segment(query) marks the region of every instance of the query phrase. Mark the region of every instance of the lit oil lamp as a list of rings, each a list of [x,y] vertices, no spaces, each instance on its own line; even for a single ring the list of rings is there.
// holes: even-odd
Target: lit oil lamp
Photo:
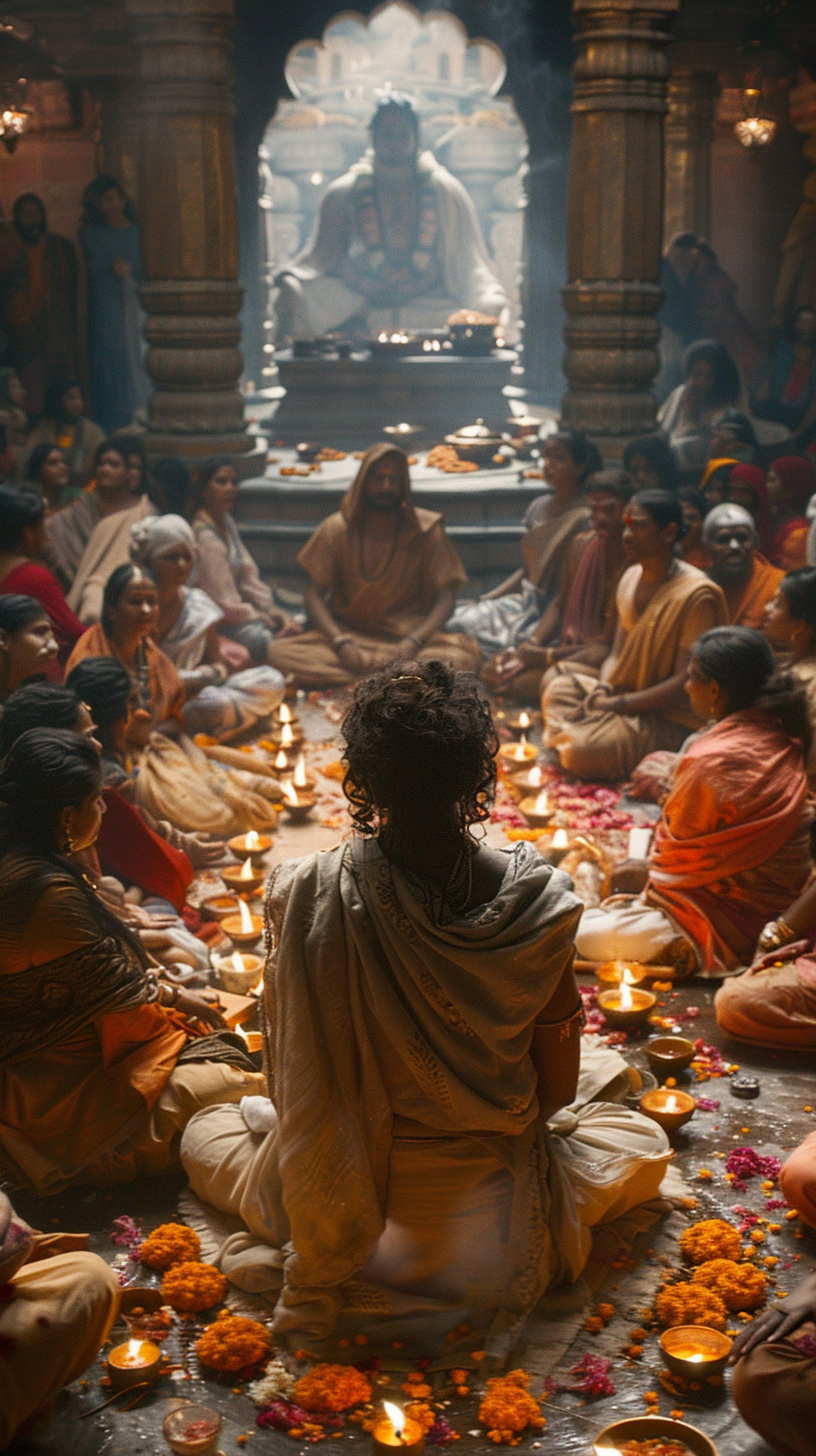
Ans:
[[[286,772],[289,768],[289,760],[285,749],[280,749],[276,755],[274,762],[275,769],[279,772]]]
[[[201,909],[204,917],[221,922],[228,916],[237,915],[239,907],[239,901],[237,896],[233,894],[212,897],[202,903]]]
[[[152,1384],[158,1379],[162,1356],[161,1349],[154,1343],[136,1338],[132,1339],[112,1349],[107,1359],[107,1369],[112,1388],[117,1391],[126,1389],[145,1383]]]
[[[522,710],[518,716],[506,719],[506,727],[517,737],[526,736],[533,725],[535,716],[526,710]]]
[[[284,779],[282,783],[284,794],[282,805],[283,811],[292,823],[299,823],[304,821],[310,814],[316,803],[315,796],[302,789],[296,788],[292,779]]]
[[[263,966],[260,956],[236,950],[231,955],[221,958],[218,962],[218,972],[221,985],[225,991],[244,996],[253,990]]]
[[[672,1373],[689,1382],[698,1382],[702,1379],[723,1374],[729,1357],[733,1342],[730,1336],[703,1326],[676,1326],[663,1332],[660,1338],[661,1352],[666,1365]]]
[[[645,1024],[655,1007],[657,998],[653,993],[633,988],[623,981],[618,989],[606,991],[599,994],[597,1000],[598,1005],[611,1026],[617,1029],[626,1029]]]
[[[652,1039],[646,1044],[644,1049],[650,1065],[658,1077],[675,1076],[690,1066],[695,1054],[695,1045],[690,1039],[680,1036],[665,1036]]]
[[[509,773],[522,771],[525,765],[529,766],[536,761],[539,755],[537,748],[528,742],[523,733],[518,742],[501,745],[498,750],[497,757],[503,768]]]
[[[272,737],[272,742],[281,750],[290,755],[303,741],[305,736],[301,727],[290,718],[289,722],[285,720],[281,722],[279,732],[275,732]]]
[[[293,713],[287,702],[283,701],[280,705],[277,711],[277,719],[280,725],[287,724],[293,725],[298,723],[297,715]]]
[[[216,1451],[217,1443],[223,1428],[223,1419],[218,1412],[201,1404],[186,1401],[166,1416],[162,1428],[164,1438],[176,1456],[208,1456]]]
[[[257,1054],[261,1052],[263,1047],[263,1037],[261,1032],[256,1030],[245,1030],[241,1025],[236,1025],[235,1030],[244,1041],[250,1054]]]
[[[273,840],[269,834],[260,834],[254,830],[250,830],[246,834],[235,836],[228,841],[228,847],[237,858],[244,858],[248,853],[254,864],[271,849]]]
[[[608,961],[600,965],[597,969],[596,974],[599,980],[610,985],[616,985],[625,984],[630,986],[639,984],[652,974],[651,969],[641,963],[621,961]]]
[[[375,1456],[393,1456],[394,1451],[399,1450],[405,1456],[420,1456],[425,1447],[424,1431],[421,1425],[403,1412],[399,1407],[389,1401],[383,1401],[385,1415],[377,1421],[372,1433],[372,1445]]]
[[[519,807],[521,813],[531,828],[545,827],[550,821],[554,811],[550,803],[546,790],[542,790],[534,797],[528,797],[521,800]]]
[[[546,862],[557,867],[570,849],[569,837],[566,829],[562,827],[554,830],[551,836],[545,841],[539,841],[538,846],[539,852]]]
[[[307,771],[306,764],[305,755],[301,752],[298,757],[292,775],[292,781],[295,787],[298,791],[307,790],[311,791],[316,787],[317,779]]]
[[[677,1132],[693,1115],[697,1105],[695,1099],[683,1091],[659,1088],[645,1093],[640,1100],[640,1109],[646,1116],[655,1121],[668,1133]]]
[[[236,947],[242,948],[253,946],[260,938],[263,931],[263,922],[260,916],[252,915],[245,901],[239,900],[239,914],[226,917],[221,922],[223,931],[232,940]]]
[[[535,797],[543,786],[545,781],[544,771],[539,764],[535,764],[531,767],[524,769],[518,773],[507,772],[508,783],[520,798]]]
[[[254,866],[251,856],[247,856],[242,866],[228,866],[221,871],[222,879],[234,890],[242,894],[252,892],[262,884],[265,877],[265,871],[263,867]]]

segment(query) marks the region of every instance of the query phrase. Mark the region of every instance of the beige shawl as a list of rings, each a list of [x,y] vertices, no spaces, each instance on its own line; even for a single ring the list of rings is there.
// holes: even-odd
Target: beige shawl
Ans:
[[[102,518],[95,527],[87,543],[68,597],[69,606],[85,624],[94,624],[101,619],[103,593],[107,580],[115,568],[130,561],[130,532],[132,526],[154,512],[154,508],[148,496],[144,495],[132,506]]]

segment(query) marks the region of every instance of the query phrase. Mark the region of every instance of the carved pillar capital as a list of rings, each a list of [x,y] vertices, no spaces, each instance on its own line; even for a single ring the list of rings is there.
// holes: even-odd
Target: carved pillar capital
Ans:
[[[661,297],[658,281],[661,250],[663,195],[663,130],[668,72],[666,49],[679,0],[573,0],[577,53],[574,71],[574,122],[568,220],[568,283],[564,294],[567,314],[565,372],[570,386],[561,406],[565,421],[604,439],[613,454],[631,435],[654,427],[655,401],[649,390],[658,368],[656,313]]]
[[[148,446],[152,452],[198,456],[218,451],[246,452],[252,445],[243,421],[243,401],[238,386],[241,369],[239,313],[242,295],[238,282],[238,242],[231,115],[233,110],[229,31],[232,19],[232,0],[125,0],[136,47],[139,82],[140,142],[140,212],[144,274],[142,300],[148,315],[145,331],[149,346],[147,366],[155,387],[149,406]]]

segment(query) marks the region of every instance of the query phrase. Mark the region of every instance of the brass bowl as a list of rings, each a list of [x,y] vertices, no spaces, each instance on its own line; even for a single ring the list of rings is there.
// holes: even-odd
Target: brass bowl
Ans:
[[[696,1049],[693,1041],[681,1036],[665,1036],[653,1038],[643,1048],[652,1069],[658,1077],[673,1076],[689,1067],[694,1057]]]
[[[702,1432],[682,1421],[662,1417],[642,1416],[617,1421],[606,1427],[595,1438],[593,1445],[594,1456],[610,1456],[614,1452],[618,1452],[622,1443],[628,1440],[646,1441],[659,1439],[672,1440],[686,1445],[693,1456],[719,1456],[717,1448]]]
[[[665,1364],[671,1372],[687,1381],[721,1375],[726,1367],[733,1343],[731,1337],[707,1327],[691,1325],[674,1327],[663,1332],[660,1337],[660,1347]],[[688,1351],[692,1347],[706,1355],[700,1362],[691,1362],[688,1357],[681,1359],[679,1351]]]

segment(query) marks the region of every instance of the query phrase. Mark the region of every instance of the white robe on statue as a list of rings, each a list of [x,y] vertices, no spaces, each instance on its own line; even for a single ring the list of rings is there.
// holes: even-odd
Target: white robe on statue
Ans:
[[[550,1286],[579,1277],[590,1254],[590,1229],[655,1198],[671,1155],[668,1140],[656,1123],[600,1097],[622,1096],[629,1086],[623,1059],[607,1049],[588,1050],[575,1103],[545,1125],[538,1116],[536,1073],[529,1053],[535,1020],[545,1008],[573,954],[573,936],[581,908],[566,878],[523,842],[508,852],[504,881],[496,898],[463,917],[446,921],[438,890],[395,869],[372,840],[356,839],[336,849],[281,865],[272,876],[267,901],[267,932],[272,946],[265,973],[272,1097],[207,1110],[190,1120],[180,1153],[197,1198],[232,1219],[212,1259],[237,1286],[276,1299],[275,1331],[319,1340],[356,1326],[375,1339],[431,1321],[441,1341],[463,1321],[498,1337],[526,1315]]]
[[[412,322],[402,316],[408,309],[413,313],[427,301],[443,303],[446,313],[463,307],[501,318],[509,309],[509,299],[492,268],[471,196],[460,182],[427,150],[416,158],[418,182],[431,187],[438,224],[433,259],[428,269],[428,290],[401,304],[395,293],[394,308],[404,326]],[[322,201],[315,231],[310,241],[297,257],[281,269],[278,277],[292,276],[300,282],[303,294],[295,329],[298,336],[308,337],[335,330],[353,316],[372,311],[372,305],[341,278],[344,262],[350,258],[364,259],[368,250],[359,230],[354,203],[359,182],[374,175],[373,151],[369,151],[358,163],[328,187]],[[438,321],[426,319],[427,326]]]

